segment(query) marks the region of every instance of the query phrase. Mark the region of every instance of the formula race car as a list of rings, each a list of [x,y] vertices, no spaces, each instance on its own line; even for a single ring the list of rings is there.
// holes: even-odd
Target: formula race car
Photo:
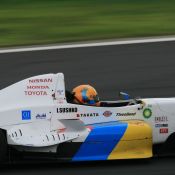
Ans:
[[[64,76],[61,72],[56,74],[46,74],[28,78],[12,85],[0,91],[0,162],[18,159],[26,159],[29,157],[39,157],[50,158],[50,156],[56,160],[79,161],[105,160],[118,159],[149,158],[156,154],[163,152],[165,150],[175,146],[175,98],[161,98],[139,99],[129,99],[114,101],[106,101],[102,107],[74,104],[65,89]]]

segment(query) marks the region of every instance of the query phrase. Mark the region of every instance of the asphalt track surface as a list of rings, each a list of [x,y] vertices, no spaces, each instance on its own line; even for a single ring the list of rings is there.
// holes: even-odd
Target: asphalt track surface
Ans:
[[[171,42],[136,44],[130,45],[106,46],[98,47],[78,48],[27,52],[0,54],[0,88],[3,88],[22,79],[35,75],[49,73],[63,72],[65,74],[66,88],[70,90],[77,85],[87,83],[93,85],[97,90],[101,99],[104,100],[117,100],[118,92],[121,91],[125,91],[134,97],[175,97],[175,42],[171,41]],[[81,174],[86,175],[106,175],[127,174],[134,175],[139,174],[146,175],[151,174],[155,175],[171,174],[175,174],[175,157],[166,157],[161,159],[155,158],[147,161],[143,160],[133,160],[115,161],[103,162],[81,163],[61,163],[34,164],[8,165],[0,167],[0,174],[42,174],[77,175]]]

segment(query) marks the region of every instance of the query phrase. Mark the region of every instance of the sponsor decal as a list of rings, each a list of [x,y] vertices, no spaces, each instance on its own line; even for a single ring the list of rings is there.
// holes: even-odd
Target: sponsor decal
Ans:
[[[29,79],[29,83],[52,83],[53,79],[52,81],[52,78],[46,78],[44,79]]]
[[[63,95],[64,91],[65,90],[57,90],[58,95]]]
[[[160,134],[164,134],[168,133],[168,128],[160,128]]]
[[[45,91],[24,91],[26,96],[47,96],[47,92]]]
[[[28,83],[30,84],[28,86],[27,84],[26,90],[24,92],[25,95],[28,96],[47,96],[48,94],[48,92],[47,91],[51,88],[47,85],[42,85],[44,84],[40,85],[39,83],[51,83],[52,81],[52,79],[51,78],[48,78],[44,79],[29,79]],[[37,84],[38,82],[38,86]]]
[[[79,110],[77,108],[57,108],[57,113],[75,113]]]
[[[66,128],[60,128],[59,130],[58,128],[58,133],[62,133],[65,132]]]
[[[61,104],[64,103],[64,98],[59,98],[57,101],[57,103]]]
[[[22,120],[31,120],[31,111],[29,110],[23,110],[22,113]]]
[[[110,111],[106,111],[102,114],[106,117],[110,117],[112,114],[112,112]]]
[[[168,117],[166,116],[158,116],[160,117],[155,117],[155,123],[168,122]]]
[[[151,109],[147,108],[146,107],[143,111],[143,114],[144,118],[148,118],[147,119],[151,117],[152,116],[152,112]]]
[[[155,124],[155,127],[168,127],[168,124]]]
[[[27,89],[32,89],[30,90],[37,89],[49,89],[49,86],[27,86]]]
[[[77,117],[98,117],[100,115],[97,113],[80,113],[82,114],[77,114]]]
[[[126,113],[116,113],[116,116],[135,116],[136,115],[136,111],[135,113],[128,112]]]
[[[36,115],[36,119],[46,119],[46,113],[42,113],[44,114],[38,114]]]

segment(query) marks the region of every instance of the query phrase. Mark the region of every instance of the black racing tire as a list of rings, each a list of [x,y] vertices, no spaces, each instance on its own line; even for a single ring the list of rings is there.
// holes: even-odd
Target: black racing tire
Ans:
[[[172,133],[163,144],[160,144],[154,145],[153,149],[154,155],[159,157],[160,156],[175,156],[175,133]]]
[[[6,160],[7,152],[7,140],[5,134],[5,132],[1,130],[0,131],[0,163],[5,161]]]

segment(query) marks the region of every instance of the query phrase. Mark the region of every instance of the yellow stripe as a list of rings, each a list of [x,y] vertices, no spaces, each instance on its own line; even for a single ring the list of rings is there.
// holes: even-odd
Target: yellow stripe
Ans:
[[[152,157],[152,130],[150,126],[146,123],[144,121],[132,120],[131,121],[127,121],[128,125],[128,127],[124,135],[120,141],[113,150],[109,156],[108,159],[121,159],[140,158],[147,158]]]

